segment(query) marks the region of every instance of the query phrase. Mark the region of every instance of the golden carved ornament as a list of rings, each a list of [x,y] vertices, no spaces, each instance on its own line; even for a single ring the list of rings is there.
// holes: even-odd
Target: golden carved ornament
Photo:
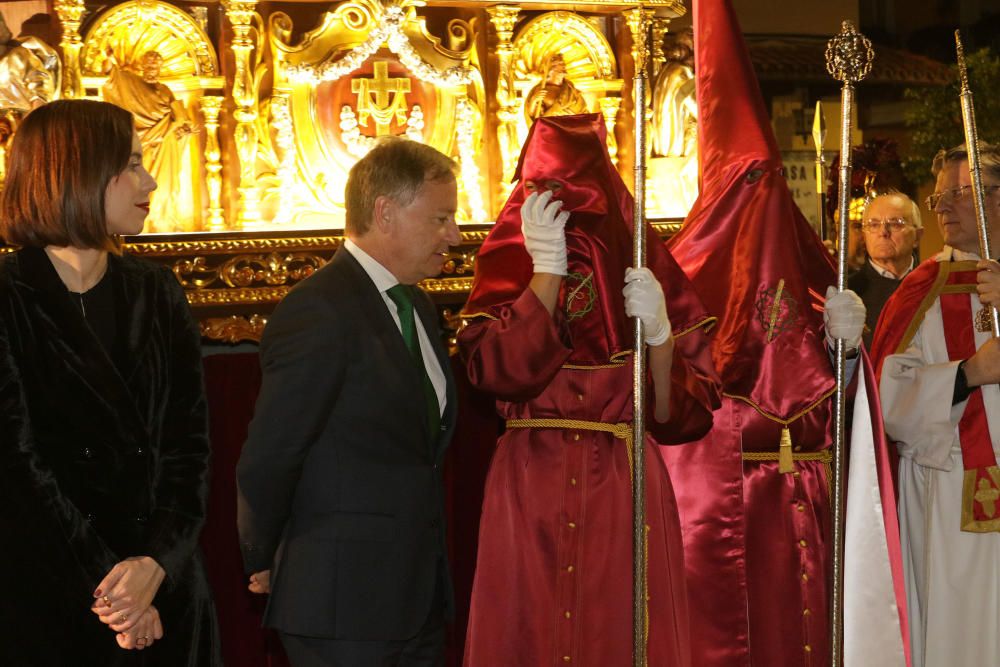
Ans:
[[[328,260],[313,254],[301,252],[285,254],[274,252],[266,255],[238,255],[228,259],[216,266],[211,266],[205,256],[181,259],[173,264],[173,272],[186,289],[204,289],[219,283],[232,288],[247,288],[259,285],[276,286],[293,284],[309,276],[324,265]]]
[[[191,306],[196,307],[277,304],[290,292],[291,286],[278,286],[276,287],[258,287],[215,289],[186,290],[186,295]],[[455,296],[467,294],[471,288],[473,279],[469,277],[461,278],[438,278],[421,281],[418,285],[430,294]]]
[[[79,59],[81,49],[83,45],[79,30],[83,16],[86,10],[83,0],[55,0],[53,6],[62,26],[62,32],[60,46],[63,56],[62,96],[68,99],[83,97],[83,90]]]
[[[187,290],[186,295],[191,306],[196,307],[246,305],[271,304],[278,304],[287,294],[292,287],[284,286],[282,287],[222,289]]]
[[[589,112],[604,113],[608,134],[609,151],[613,158],[617,152],[614,129],[623,83],[617,76],[617,65],[614,51],[598,25],[607,18],[594,17],[592,21],[569,11],[553,11],[536,16],[522,25],[512,43],[514,53],[512,66],[518,113],[516,118],[518,142],[517,151],[505,157],[505,172],[513,173],[520,147],[527,135],[528,126],[524,116],[525,100],[529,93],[544,80],[546,65],[554,54],[560,54],[565,63],[566,77],[585,98]],[[602,102],[606,98],[615,98],[619,103]]]
[[[248,317],[236,316],[221,318],[207,318],[200,321],[200,330],[202,337],[214,341],[233,344],[247,341],[259,343],[267,322],[266,318],[257,314]]]
[[[233,116],[236,121],[233,138],[236,144],[240,174],[238,190],[239,198],[236,226],[241,229],[252,229],[258,227],[261,221],[260,204],[260,189],[257,182],[257,160],[259,133],[257,126],[259,115],[259,91],[263,73],[263,38],[261,27],[262,19],[256,11],[257,0],[225,0],[223,6],[233,31],[232,48],[235,70],[233,77],[232,98],[235,105]]]
[[[84,77],[105,77],[110,67],[107,50],[113,50],[117,62],[124,64],[138,63],[146,52],[157,51],[163,58],[159,76],[166,82],[194,78],[193,82],[187,84],[187,90],[198,84],[198,79],[207,79],[202,83],[201,88],[221,88],[218,61],[213,45],[194,17],[175,6],[156,0],[131,0],[112,7],[101,13],[87,31],[81,56],[81,68]],[[102,82],[85,80],[86,87],[98,87]]]
[[[343,192],[348,170],[368,149],[376,133],[406,134],[457,158],[461,166],[459,222],[486,221],[480,174],[486,155],[477,149],[482,131],[485,90],[475,53],[476,23],[453,19],[448,23],[445,41],[429,33],[425,19],[416,13],[417,1],[384,5],[374,0],[359,0],[342,3],[323,15],[318,26],[292,43],[293,20],[281,11],[269,16],[268,33],[274,65],[274,95],[286,98],[287,119],[276,115],[270,122],[285,146],[279,159],[295,167],[289,185],[286,173],[271,176],[290,227],[337,228],[343,221]],[[294,151],[293,159],[285,161],[288,151]]]
[[[127,245],[128,253],[143,256],[164,257],[193,254],[204,255],[228,255],[238,252],[261,252],[287,250],[297,251],[306,250],[335,250],[343,243],[343,236],[321,236],[251,238],[207,239],[203,240],[147,241],[143,236]]]

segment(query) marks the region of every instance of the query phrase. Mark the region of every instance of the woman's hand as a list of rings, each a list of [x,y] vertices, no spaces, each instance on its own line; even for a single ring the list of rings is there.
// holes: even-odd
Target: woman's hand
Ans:
[[[151,557],[143,556],[129,558],[116,564],[99,584],[94,594],[96,599],[92,609],[99,617],[101,621],[118,633],[126,632],[135,626],[143,614],[150,606],[165,576],[163,568]]]
[[[121,648],[129,650],[141,650],[150,646],[156,641],[163,637],[163,627],[157,609],[151,605],[139,617],[137,621],[130,630],[116,634],[116,640]]]

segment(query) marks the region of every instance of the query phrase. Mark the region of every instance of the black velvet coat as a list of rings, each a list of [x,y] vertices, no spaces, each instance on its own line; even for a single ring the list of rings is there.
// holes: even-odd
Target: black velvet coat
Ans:
[[[43,250],[25,249],[0,258],[0,574],[0,665],[161,665],[173,667],[220,664],[214,608],[197,549],[197,540],[205,512],[209,447],[198,335],[182,290],[168,270],[130,256],[109,256],[119,344],[112,360],[88,326]],[[89,609],[95,587],[118,561],[141,554],[154,557],[167,572],[155,601],[166,636],[144,652],[119,649],[113,633]]]

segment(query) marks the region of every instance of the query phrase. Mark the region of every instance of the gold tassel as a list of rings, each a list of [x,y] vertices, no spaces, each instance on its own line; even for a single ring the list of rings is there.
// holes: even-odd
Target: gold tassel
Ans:
[[[781,432],[778,457],[779,467],[779,473],[787,474],[795,472],[792,450],[792,443],[789,429],[787,425],[782,428]]]

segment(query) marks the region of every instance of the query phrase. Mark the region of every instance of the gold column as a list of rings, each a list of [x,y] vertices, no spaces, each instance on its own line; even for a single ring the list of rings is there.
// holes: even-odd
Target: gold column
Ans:
[[[286,90],[276,89],[270,100],[271,121],[270,125],[275,131],[275,143],[278,149],[278,158],[277,173],[280,181],[279,190],[280,201],[273,223],[286,223],[290,221],[294,197],[294,192],[296,152],[294,130],[290,110],[290,93]]]
[[[254,21],[260,19],[255,11],[258,0],[225,0],[223,4],[227,17],[232,25],[234,34],[232,46],[236,67],[232,94],[235,105],[233,115],[236,122],[234,136],[240,163],[238,226],[242,229],[251,229],[260,223],[260,192],[256,180],[256,162],[258,138],[256,126],[258,115],[258,105],[255,81],[255,62],[250,58],[257,44],[250,34],[255,28]]]
[[[621,97],[610,97],[606,96],[599,99],[600,108],[606,125],[608,150],[612,162],[617,166],[618,162],[617,156],[618,150],[617,140],[615,134],[615,129],[617,117],[620,107],[621,101]]]
[[[637,72],[646,66],[649,52],[646,36],[652,22],[653,16],[652,11],[640,8],[624,11],[624,15],[632,37],[631,55]]]
[[[222,184],[221,175],[222,165],[220,161],[221,151],[218,138],[219,118],[223,96],[203,96],[200,101],[206,133],[205,156],[206,182],[209,198],[209,231],[222,231],[226,228],[221,201],[221,188]]]
[[[486,9],[499,38],[496,50],[499,68],[496,97],[498,102],[497,119],[498,117],[497,135],[502,161],[501,200],[505,200],[513,187],[511,181],[516,165],[519,149],[517,138],[516,123],[518,113],[516,95],[514,84],[512,34],[521,8],[516,5],[497,5]]]
[[[70,99],[83,97],[84,93],[79,63],[79,57],[83,44],[79,31],[83,15],[85,11],[84,0],[55,0],[54,8],[62,25],[62,35],[60,46],[63,56],[62,97]]]
[[[651,30],[651,52],[650,56],[651,62],[650,81],[655,84],[656,77],[666,60],[663,50],[663,43],[664,37],[669,30],[670,18],[656,17],[652,19]]]

